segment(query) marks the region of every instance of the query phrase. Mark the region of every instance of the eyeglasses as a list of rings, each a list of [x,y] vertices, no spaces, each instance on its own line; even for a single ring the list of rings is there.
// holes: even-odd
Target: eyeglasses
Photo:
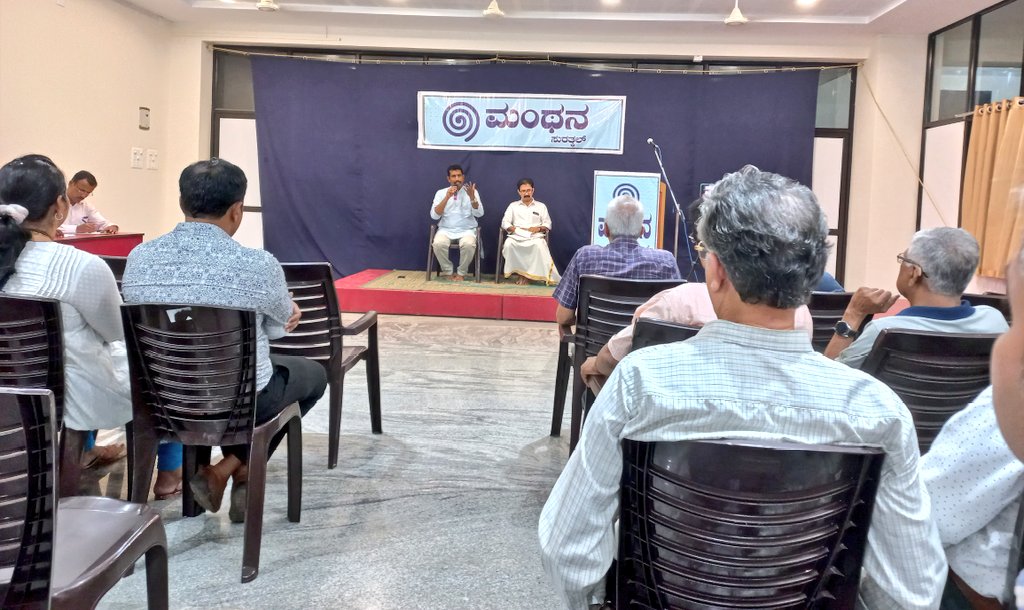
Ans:
[[[689,239],[692,245],[693,249],[697,254],[699,258],[704,259],[709,251],[703,241],[695,238],[697,237],[690,235]]]
[[[907,264],[918,267],[921,271],[922,276],[926,278],[929,276],[924,270],[922,265],[908,258],[903,254],[896,254],[896,260],[901,264]]]

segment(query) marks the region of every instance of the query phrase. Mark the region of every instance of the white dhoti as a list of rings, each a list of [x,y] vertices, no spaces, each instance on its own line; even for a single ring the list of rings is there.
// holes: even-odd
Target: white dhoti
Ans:
[[[550,254],[547,241],[541,236],[526,237],[514,234],[507,237],[503,246],[503,255],[505,259],[504,274],[507,279],[514,273],[536,281],[543,281],[548,285],[559,282],[560,275],[555,266]]]

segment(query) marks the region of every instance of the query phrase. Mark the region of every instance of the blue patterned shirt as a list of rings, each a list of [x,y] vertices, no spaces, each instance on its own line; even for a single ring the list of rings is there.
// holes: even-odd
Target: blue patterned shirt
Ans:
[[[181,222],[170,233],[135,247],[128,257],[122,287],[125,301],[129,303],[174,303],[216,306],[256,310],[257,350],[257,391],[266,386],[273,372],[268,341],[285,335],[284,326],[292,312],[292,303],[280,264],[272,254],[263,250],[243,247],[218,226],[202,222]]]
[[[579,278],[583,275],[599,275],[609,277],[633,279],[677,279],[681,276],[674,256],[668,251],[641,246],[635,238],[620,237],[615,239],[606,246],[589,245],[581,247],[574,255],[552,296],[564,307],[575,310],[578,302],[578,290]]]

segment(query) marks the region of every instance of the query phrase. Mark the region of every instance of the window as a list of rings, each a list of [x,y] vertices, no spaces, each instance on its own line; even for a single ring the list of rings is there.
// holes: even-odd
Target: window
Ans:
[[[931,87],[929,94],[929,121],[937,121],[953,118],[958,114],[968,111],[968,98],[967,94],[971,45],[972,22],[968,21],[933,36]]]
[[[1018,1],[981,15],[980,35],[978,43],[977,68],[975,72],[973,106],[1015,97],[1020,95],[1022,58],[1024,54],[1024,2]]]

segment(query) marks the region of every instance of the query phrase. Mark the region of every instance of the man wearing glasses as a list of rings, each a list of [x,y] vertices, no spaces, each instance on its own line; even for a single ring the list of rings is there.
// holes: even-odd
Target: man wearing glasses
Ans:
[[[109,222],[92,204],[85,201],[92,193],[97,185],[97,180],[93,174],[85,170],[81,170],[74,174],[68,185],[67,195],[71,205],[66,221],[59,229],[62,234],[75,233],[101,233],[112,234],[118,232],[118,226]]]
[[[1000,311],[987,306],[973,306],[961,297],[977,268],[980,255],[978,242],[967,231],[958,228],[940,227],[917,232],[905,252],[897,255],[896,259],[900,267],[896,285],[899,294],[895,295],[884,289],[862,287],[854,294],[841,320],[836,324],[835,333],[824,354],[857,369],[863,363],[881,330],[893,328],[955,333],[1002,333],[1009,327]],[[888,311],[900,294],[910,302],[909,307],[892,316],[864,323],[868,316]]]

